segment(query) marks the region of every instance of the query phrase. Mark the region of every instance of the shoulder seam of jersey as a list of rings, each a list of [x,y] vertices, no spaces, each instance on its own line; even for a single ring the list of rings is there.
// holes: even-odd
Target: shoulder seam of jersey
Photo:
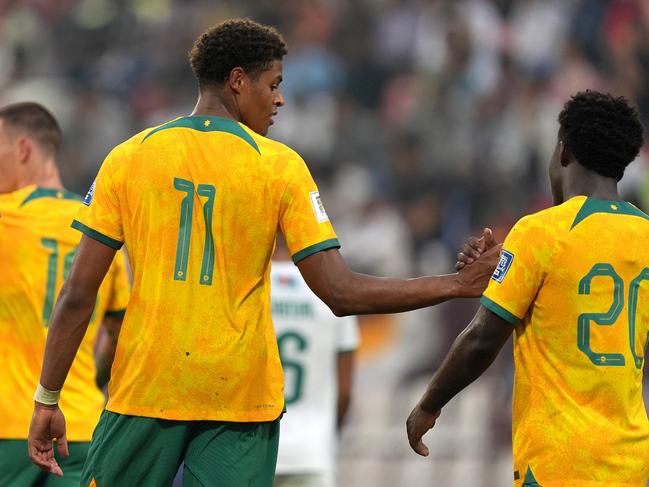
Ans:
[[[142,139],[141,144],[154,134],[167,129],[176,128],[186,128],[202,132],[219,132],[228,133],[238,137],[248,143],[257,153],[261,155],[260,149],[251,135],[247,132],[235,121],[221,117],[215,116],[187,116],[166,123],[152,130]]]
[[[19,206],[21,207],[29,202],[37,199],[46,198],[51,198],[68,200],[81,201],[84,199],[81,196],[71,192],[64,190],[56,189],[42,188],[38,187],[32,192],[23,200]]]
[[[644,213],[629,203],[625,201],[602,200],[588,197],[581,206],[570,228],[570,231],[589,216],[596,213],[603,213],[636,216],[644,219],[649,220],[649,216]]]

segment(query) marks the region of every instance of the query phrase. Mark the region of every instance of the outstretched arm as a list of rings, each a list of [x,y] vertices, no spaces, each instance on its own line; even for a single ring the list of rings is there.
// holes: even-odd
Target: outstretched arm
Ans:
[[[452,298],[471,297],[478,297],[482,294],[497,263],[501,245],[496,245],[482,253],[474,263],[465,266],[455,274],[423,277],[412,279],[398,279],[375,277],[357,273],[350,270],[338,250],[332,249],[315,253],[298,263],[298,267],[303,277],[313,292],[338,316],[378,313],[391,313],[408,311],[437,304]]]
[[[443,406],[462,390],[477,378],[490,366],[513,331],[512,325],[487,309],[481,306],[470,324],[456,339],[442,364],[433,377],[425,393],[410,415],[407,421],[407,432],[410,445],[415,452],[423,456],[428,456],[428,449],[422,440],[423,435],[434,426]]]
[[[56,392],[60,391],[85,333],[94,307],[97,293],[101,283],[115,255],[115,250],[84,235],[79,245],[69,278],[63,286],[52,315],[47,338],[40,381],[40,386],[46,390],[45,396],[49,396],[49,400],[44,403],[36,401],[28,439],[28,450],[31,460],[41,469],[61,476],[63,474],[54,457],[52,440],[56,439],[59,451],[64,457],[68,454],[64,417],[58,406],[58,398]]]

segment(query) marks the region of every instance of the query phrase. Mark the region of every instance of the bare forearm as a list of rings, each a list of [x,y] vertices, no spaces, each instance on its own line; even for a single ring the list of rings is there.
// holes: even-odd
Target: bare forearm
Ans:
[[[493,362],[506,340],[511,334],[511,328],[500,326],[489,328],[481,320],[485,318],[486,310],[481,308],[473,322],[458,336],[440,367],[433,378],[420,402],[420,406],[429,413],[438,411],[457,394],[481,375]]]
[[[96,294],[76,293],[65,284],[62,290],[53,313],[46,344],[40,381],[41,385],[47,389],[54,390],[61,389],[85,333],[95,304]]]
[[[298,264],[301,274],[313,292],[329,306],[337,316],[379,313],[392,313],[408,311],[437,304],[452,298],[480,296],[484,290],[495,265],[497,248],[488,251],[476,262],[455,274],[423,277],[412,279],[400,279],[377,277],[356,273],[350,270],[336,249],[316,253],[306,258]]]
[[[434,305],[452,298],[464,296],[466,289],[458,280],[458,274],[402,279],[370,276],[351,271],[337,254],[327,255],[314,255],[309,268],[302,273],[311,288],[331,309],[338,316],[402,312]],[[299,270],[304,271],[302,265]]]
[[[463,288],[459,285],[456,274],[405,279],[381,278],[350,272],[349,276],[345,281],[340,283],[332,300],[335,307],[334,312],[339,315],[354,315],[378,313],[393,313],[402,312],[438,304],[452,298],[462,297]]]

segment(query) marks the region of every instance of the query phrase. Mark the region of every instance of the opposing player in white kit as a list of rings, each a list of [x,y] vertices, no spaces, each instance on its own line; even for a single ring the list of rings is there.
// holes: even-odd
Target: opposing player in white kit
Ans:
[[[280,261],[281,249],[279,245],[272,265],[271,278],[272,313],[285,380],[285,402],[287,411],[282,419],[275,487],[331,487],[335,485],[335,465],[336,425],[340,423],[349,404],[353,354],[358,346],[359,338],[357,319],[353,316],[341,318],[336,317],[324,303],[314,295],[302,278],[298,269],[291,261]]]

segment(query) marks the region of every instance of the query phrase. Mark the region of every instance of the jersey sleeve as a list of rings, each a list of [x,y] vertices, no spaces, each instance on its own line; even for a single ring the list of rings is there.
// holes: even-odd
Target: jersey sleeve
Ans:
[[[109,270],[109,276],[112,281],[112,284],[105,312],[106,316],[123,317],[130,297],[130,282],[127,269],[128,266],[126,256],[123,251],[116,252],[116,254],[110,269]]]
[[[480,301],[482,305],[503,319],[514,325],[525,317],[529,307],[541,286],[549,267],[553,252],[552,236],[546,230],[547,226],[537,218],[525,217],[518,222],[510,232],[503,244],[499,262]]]
[[[355,316],[349,316],[337,319],[337,341],[336,345],[337,353],[346,353],[355,351],[360,346],[360,339],[358,322],[358,318]]]
[[[339,248],[340,244],[321,200],[318,189],[304,161],[295,153],[290,153],[291,161],[287,184],[281,199],[280,220],[280,226],[295,264],[314,253],[331,248]]]
[[[71,226],[90,237],[103,243],[115,249],[121,248],[124,238],[119,197],[120,177],[119,162],[121,157],[117,147],[107,157],[102,165],[96,178],[83,201],[83,204],[74,219]]]

